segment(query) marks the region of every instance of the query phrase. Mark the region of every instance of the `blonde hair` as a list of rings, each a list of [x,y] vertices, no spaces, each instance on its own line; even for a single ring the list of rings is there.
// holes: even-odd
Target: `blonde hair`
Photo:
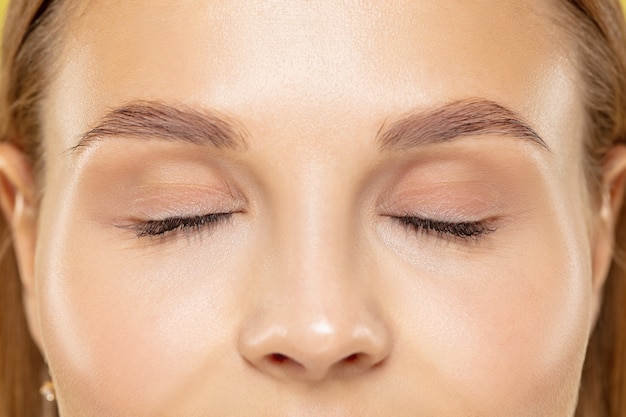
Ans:
[[[585,85],[585,101],[587,121],[586,166],[591,193],[595,193],[601,174],[602,162],[609,149],[619,143],[626,143],[626,44],[624,20],[617,0],[561,0],[568,23],[562,26],[573,41],[580,73]],[[12,142],[27,154],[37,173],[43,171],[41,145],[43,137],[40,127],[39,110],[53,66],[56,52],[60,49],[65,14],[60,12],[66,1],[56,0],[15,0],[10,3],[5,24],[0,66],[0,140]],[[577,415],[603,417],[626,415],[626,275],[624,251],[616,250],[616,258],[612,265],[606,286],[603,308],[590,342],[583,372]],[[21,301],[21,289],[13,252],[9,245],[0,262],[0,416],[31,417],[41,413],[42,405],[38,390],[44,365],[41,355],[30,338]],[[626,205],[620,217],[615,240],[620,248],[626,248]],[[6,224],[0,220],[0,229],[8,235]]]

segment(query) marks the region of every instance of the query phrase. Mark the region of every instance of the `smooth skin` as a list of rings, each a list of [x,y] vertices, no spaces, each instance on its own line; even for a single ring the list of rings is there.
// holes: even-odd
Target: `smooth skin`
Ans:
[[[90,2],[71,8],[55,73],[43,106],[45,169],[38,182],[22,155],[8,144],[0,147],[1,205],[12,226],[32,334],[47,359],[63,417],[130,416],[288,416],[292,417],[441,416],[573,416],[586,346],[601,300],[600,294],[611,259],[615,218],[621,204],[626,152],[616,147],[605,162],[601,206],[593,208],[583,173],[583,107],[572,47],[552,18],[562,12],[553,2],[543,1],[213,1],[138,1]],[[469,101],[494,102],[515,112],[547,145],[503,134],[476,134],[399,149],[381,148],[377,135],[408,114],[426,114],[447,104]],[[98,125],[111,110],[137,103],[195,112],[228,122],[239,141],[234,147],[127,133],[100,136],[73,150],[84,133]],[[475,235],[460,238],[441,224],[474,224]],[[224,213],[185,229],[180,220]],[[410,216],[432,221],[415,228],[402,220]],[[165,218],[179,226],[158,237]]]

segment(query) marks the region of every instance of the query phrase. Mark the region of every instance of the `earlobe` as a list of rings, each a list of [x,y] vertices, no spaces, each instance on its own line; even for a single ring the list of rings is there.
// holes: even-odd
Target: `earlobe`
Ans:
[[[616,145],[609,151],[603,165],[603,175],[601,187],[601,197],[600,208],[594,222],[593,257],[593,272],[594,310],[594,320],[599,313],[602,300],[602,291],[610,269],[613,259],[616,229],[620,214],[624,205],[624,200],[626,189],[626,145]]]
[[[38,344],[40,340],[39,333],[39,327],[36,322],[38,318],[35,287],[34,265],[37,231],[37,196],[34,178],[31,167],[25,155],[14,146],[8,143],[0,143],[0,208],[10,231],[22,285],[25,310],[32,336]]]

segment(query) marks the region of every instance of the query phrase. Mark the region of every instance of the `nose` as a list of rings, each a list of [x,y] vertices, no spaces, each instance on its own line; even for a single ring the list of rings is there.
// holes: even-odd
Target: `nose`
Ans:
[[[249,310],[239,333],[239,351],[242,357],[259,371],[276,378],[315,382],[331,378],[348,378],[374,371],[382,366],[392,351],[392,339],[391,328],[380,308],[381,302],[379,292],[375,291],[376,274],[368,261],[346,253],[341,248],[354,247],[347,236],[345,246],[341,244],[342,238],[336,233],[334,247],[316,244],[291,245],[286,256],[275,256],[269,271],[259,271],[255,279],[265,284],[248,287],[254,294],[254,307]]]
[[[294,379],[312,382],[318,382],[330,378],[348,378],[371,371],[382,365],[389,354],[391,346],[389,332],[380,317],[345,310],[343,306],[336,306],[336,311],[313,318],[300,308],[275,314],[265,314],[251,321],[241,336],[239,349],[244,358],[252,365],[262,372],[280,379]]]
[[[272,236],[257,254],[258,259],[250,259],[256,268],[247,284],[246,301],[238,334],[239,352],[246,362],[260,372],[278,379],[314,383],[332,379],[370,376],[385,365],[392,351],[392,327],[385,314],[386,299],[379,287],[385,280],[380,280],[375,259],[367,246],[355,243],[368,241],[361,234],[362,227],[354,216],[354,202],[345,196],[345,187],[326,180],[327,172],[336,172],[332,168],[306,171],[312,176],[301,181],[298,175],[293,176],[295,182],[287,181],[282,196],[288,196],[276,203],[278,215],[269,218],[272,225]],[[320,204],[331,200],[334,204]],[[304,187],[302,183],[316,185]]]

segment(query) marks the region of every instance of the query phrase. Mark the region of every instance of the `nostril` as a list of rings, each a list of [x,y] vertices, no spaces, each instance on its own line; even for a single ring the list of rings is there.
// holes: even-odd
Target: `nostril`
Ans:
[[[359,361],[361,354],[357,353],[353,354],[352,354],[346,357],[344,360],[345,363],[354,363],[358,361]]]
[[[292,358],[284,354],[278,353],[274,353],[267,355],[266,360],[270,364],[285,369],[305,369],[304,365]]]
[[[290,359],[286,356],[282,354],[278,353],[272,353],[269,358],[271,362],[279,364],[283,363],[289,360]]]
[[[381,367],[385,363],[386,359],[385,357],[381,358],[377,358],[363,352],[355,353],[345,357],[344,359],[339,362],[335,364],[335,367],[340,369],[342,368],[348,372],[368,368],[372,368],[372,369]]]
[[[296,360],[284,354],[280,353],[271,353],[265,357],[266,363],[273,368],[280,369],[298,374],[302,372],[306,372],[306,367],[302,364]]]

